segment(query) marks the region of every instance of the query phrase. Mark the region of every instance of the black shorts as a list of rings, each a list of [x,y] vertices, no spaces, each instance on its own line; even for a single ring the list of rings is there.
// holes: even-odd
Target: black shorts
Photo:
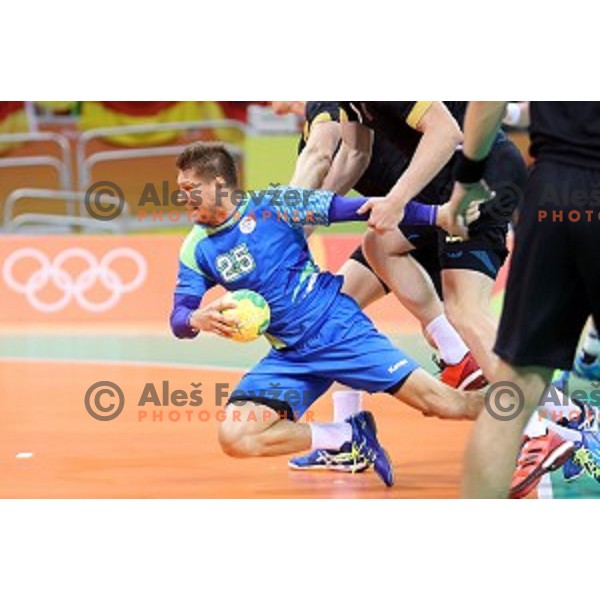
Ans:
[[[429,275],[440,298],[442,298],[442,291],[440,265],[436,247],[430,246],[415,250],[409,253],[425,270]],[[364,255],[362,245],[359,245],[349,258],[361,264],[371,271],[378,279],[386,294],[390,293],[390,289],[384,281],[378,277]]]
[[[564,369],[571,369],[580,335],[588,317],[592,314],[596,323],[600,323],[600,171],[540,160],[533,170],[526,189],[525,200],[515,232],[515,242],[498,336],[494,350],[505,361],[514,366],[539,366]]]
[[[410,253],[416,258],[424,256],[428,265],[437,265],[438,275],[443,270],[457,269],[475,271],[495,279],[508,254],[506,246],[507,227],[502,224],[472,232],[468,240],[459,240],[450,237],[435,227],[409,226],[400,226],[401,231],[407,239],[416,249]],[[433,277],[432,272],[424,265],[429,274]]]

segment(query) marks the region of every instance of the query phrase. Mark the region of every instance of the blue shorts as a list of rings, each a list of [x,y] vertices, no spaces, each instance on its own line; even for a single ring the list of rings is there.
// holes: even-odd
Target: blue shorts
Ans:
[[[230,402],[249,400],[269,406],[279,411],[285,411],[288,418],[299,419],[313,403],[336,381],[351,388],[371,393],[382,392],[394,393],[419,365],[390,342],[388,338],[378,332],[371,321],[352,298],[341,293],[329,308],[321,321],[303,343],[293,348],[278,350],[274,349],[244,376],[230,398]]]

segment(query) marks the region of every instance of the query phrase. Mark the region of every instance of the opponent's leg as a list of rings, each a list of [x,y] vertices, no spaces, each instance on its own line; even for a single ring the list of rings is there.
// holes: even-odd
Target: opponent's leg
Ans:
[[[444,308],[433,283],[429,275],[415,259],[407,253],[413,246],[399,229],[381,234],[367,233],[364,239],[363,246],[366,256],[380,278],[384,280],[396,296],[412,313],[420,322],[423,329],[427,334],[426,339],[433,339],[433,345],[439,350],[443,364],[441,378],[445,383],[460,389],[477,389],[486,384],[480,368],[469,352],[469,348],[444,313]]]
[[[358,303],[361,308],[365,308],[374,302],[384,297],[389,291],[383,282],[378,278],[376,274],[363,263],[353,257],[358,254],[356,251],[350,259],[345,262],[340,269],[337,274],[344,276],[344,283],[342,288],[342,292],[350,296]]]
[[[446,313],[449,319],[472,352],[488,381],[492,380],[497,366],[497,359],[492,350],[495,341],[498,323],[491,313],[491,303],[494,279],[480,272],[464,269],[443,269],[442,276]]]
[[[522,442],[522,433],[527,423],[537,406],[540,398],[552,376],[553,369],[545,368],[515,368],[500,359],[497,372],[497,381],[510,382],[517,385],[523,394],[524,404],[523,410],[510,420],[500,420],[487,411],[482,411],[473,429],[467,450],[462,491],[463,497],[482,498],[507,497],[517,458]]]

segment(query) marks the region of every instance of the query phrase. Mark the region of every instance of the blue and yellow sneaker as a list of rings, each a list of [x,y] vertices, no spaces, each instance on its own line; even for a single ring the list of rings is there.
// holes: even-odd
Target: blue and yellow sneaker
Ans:
[[[566,482],[570,483],[580,478],[584,474],[583,466],[576,462],[572,457],[565,462],[562,468],[562,475]],[[576,449],[574,454],[576,454],[579,444],[576,444]]]
[[[571,375],[571,371],[559,371],[558,376],[552,381],[552,385],[553,385],[559,390],[564,393],[566,393]]]
[[[583,469],[590,476],[600,483],[600,435],[596,432],[586,431],[582,431],[582,441],[580,446],[575,452],[573,456],[573,460],[575,464]]]
[[[357,455],[361,459],[366,459],[369,463],[373,465],[376,473],[382,479],[386,486],[391,487],[394,482],[394,472],[388,454],[380,444],[377,438],[377,431],[375,421],[373,415],[367,411],[363,411],[350,417],[346,421],[352,426],[352,453]]]
[[[370,466],[370,462],[364,457],[352,452],[352,444],[348,442],[341,447],[339,451],[325,450],[316,450],[306,455],[290,459],[288,465],[291,469],[298,470],[328,470],[340,472],[355,473],[359,473],[367,470]]]
[[[590,381],[600,381],[600,357],[589,355],[582,350],[577,356],[574,362],[574,372],[580,377]]]

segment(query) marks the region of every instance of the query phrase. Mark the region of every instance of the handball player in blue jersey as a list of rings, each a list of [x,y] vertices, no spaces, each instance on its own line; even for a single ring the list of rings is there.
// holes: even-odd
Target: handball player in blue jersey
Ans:
[[[483,405],[482,393],[457,391],[436,380],[379,332],[353,299],[341,292],[343,278],[318,269],[310,254],[303,229],[304,225],[328,225],[334,222],[369,218],[356,212],[367,199],[345,198],[328,191],[279,188],[249,193],[239,192],[235,161],[222,144],[198,142],[187,147],[177,159],[179,188],[186,194],[195,224],[182,246],[170,327],[178,338],[193,338],[203,331],[228,337],[234,332],[235,322],[222,313],[232,306],[221,299],[201,307],[205,291],[218,284],[228,290],[249,289],[263,295],[271,308],[271,320],[266,335],[272,346],[271,351],[243,377],[229,399],[225,418],[219,428],[219,440],[224,453],[236,457],[287,455],[318,448],[351,453],[359,463],[366,460],[388,486],[393,484],[393,470],[387,455],[377,440],[375,421],[369,412],[361,412],[342,423],[298,423],[298,419],[335,382],[372,393],[387,392],[425,414],[450,419],[475,419]],[[403,223],[429,225],[435,223],[437,207],[410,202],[406,209]]]

